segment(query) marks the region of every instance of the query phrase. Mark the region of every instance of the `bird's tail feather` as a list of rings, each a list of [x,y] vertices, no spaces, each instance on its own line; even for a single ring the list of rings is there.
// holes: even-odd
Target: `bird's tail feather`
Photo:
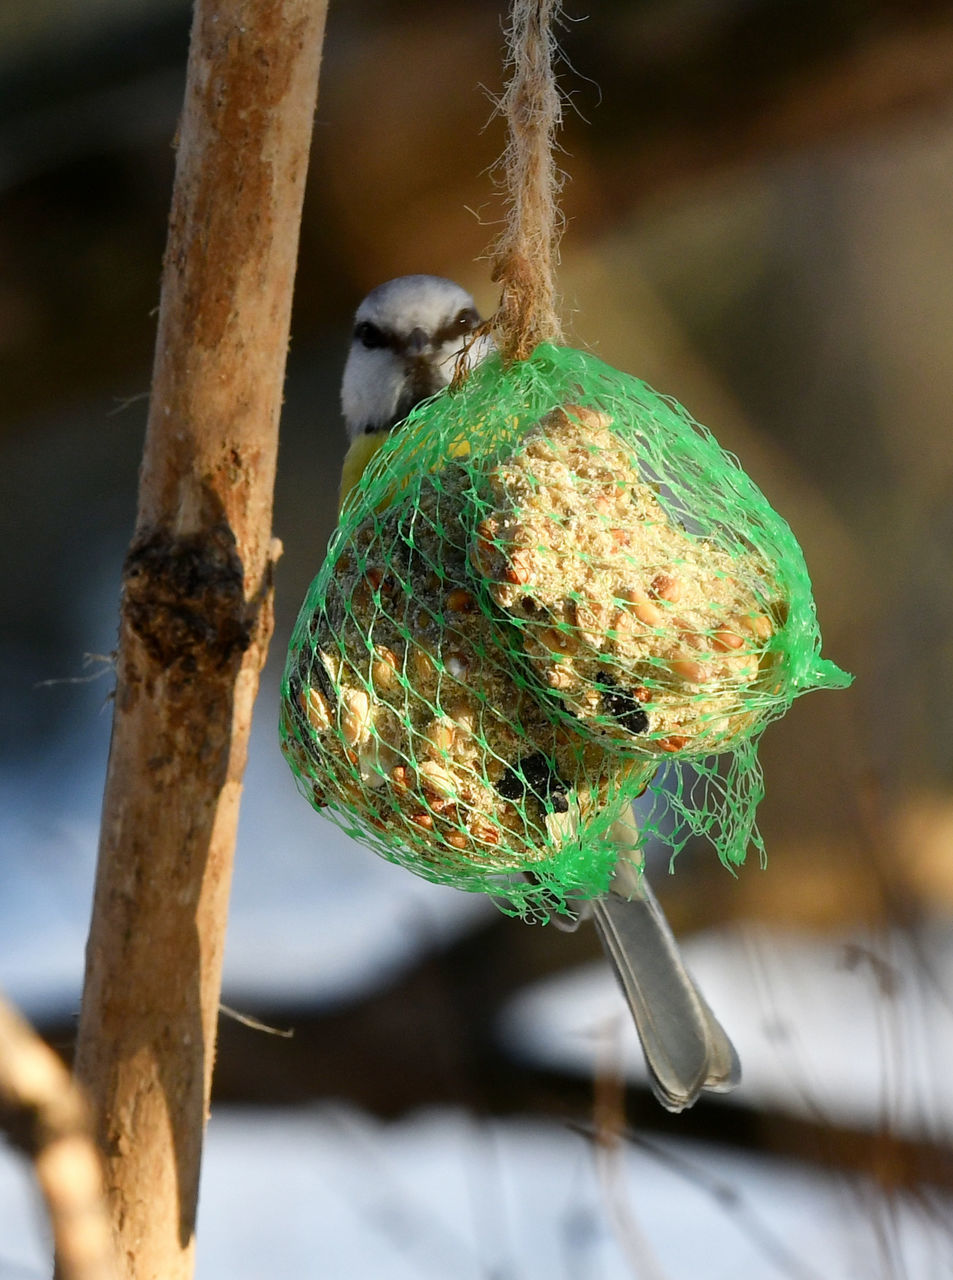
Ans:
[[[648,1065],[653,1092],[661,1104],[675,1113],[692,1105],[702,1091],[728,1092],[740,1081],[740,1065],[734,1047],[686,969],[676,941],[660,907],[643,876],[636,851],[637,837],[633,822],[626,818],[616,823],[612,832],[621,853],[610,893],[592,904],[594,920],[601,940],[627,998]]]

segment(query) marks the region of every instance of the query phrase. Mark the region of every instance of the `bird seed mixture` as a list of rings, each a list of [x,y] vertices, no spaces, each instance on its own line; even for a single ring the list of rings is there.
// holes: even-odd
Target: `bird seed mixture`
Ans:
[[[722,751],[754,725],[760,709],[751,692],[773,684],[771,642],[785,605],[766,565],[753,555],[738,558],[703,538],[690,537],[665,511],[654,486],[640,479],[624,441],[611,431],[609,415],[570,404],[550,412],[522,438],[519,447],[488,471],[484,490],[489,510],[477,527],[470,553],[472,566],[487,580],[492,599],[518,626],[524,651],[543,686],[587,732],[644,754]]]
[[[546,860],[608,803],[633,766],[607,757],[601,749],[545,713],[533,691],[518,682],[508,668],[492,622],[477,605],[461,539],[468,481],[465,470],[450,464],[438,478],[424,480],[414,509],[395,508],[362,521],[337,563],[324,600],[308,623],[309,645],[296,655],[283,728],[284,747],[299,771],[311,775],[312,803],[343,802],[362,813],[372,829],[412,845],[424,860],[475,863],[486,869],[509,870]],[[647,781],[655,767],[642,768]]]

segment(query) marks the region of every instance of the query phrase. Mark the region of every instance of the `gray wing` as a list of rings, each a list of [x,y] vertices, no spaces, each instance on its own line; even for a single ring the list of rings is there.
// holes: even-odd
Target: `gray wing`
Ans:
[[[634,819],[624,818],[615,824],[612,833],[620,854],[610,893],[592,904],[594,924],[626,996],[644,1052],[654,1095],[665,1108],[676,1113],[692,1105],[703,1091],[728,1092],[740,1082],[741,1068],[734,1047],[685,967],[676,941],[659,904],[641,872]]]

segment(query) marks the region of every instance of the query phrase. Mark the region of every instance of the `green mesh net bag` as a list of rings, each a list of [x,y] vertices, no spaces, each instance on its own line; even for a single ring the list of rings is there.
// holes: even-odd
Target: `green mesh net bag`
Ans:
[[[754,814],[763,792],[756,750],[763,727],[810,688],[845,686],[850,678],[820,655],[820,636],[803,555],[791,531],[732,457],[678,405],[587,354],[546,344],[505,371],[496,357],[483,363],[462,386],[421,405],[376,454],[350,498],[293,632],[283,684],[280,734],[284,752],[306,797],[364,843],[429,879],[494,894],[505,908],[527,915],[566,909],[571,900],[605,893],[617,854],[608,830],[626,804],[637,798],[642,837],[662,837],[674,855],[692,835],[707,837],[725,863],[741,863],[749,848],[762,849]]]

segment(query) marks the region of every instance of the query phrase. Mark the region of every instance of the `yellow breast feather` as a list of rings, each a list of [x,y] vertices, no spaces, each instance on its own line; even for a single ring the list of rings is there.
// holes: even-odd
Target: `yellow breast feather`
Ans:
[[[339,500],[339,514],[352,490],[358,483],[364,471],[372,459],[390,437],[391,431],[382,430],[357,436],[350,445],[343,462]],[[450,442],[447,448],[447,456],[454,458],[467,455],[470,450],[469,440],[462,435]],[[423,429],[426,430],[426,424],[422,424]]]
[[[343,463],[339,499],[339,511],[341,510],[348,496],[360,479],[368,464],[388,438],[389,431],[384,430],[358,435],[352,442],[348,450]]]

